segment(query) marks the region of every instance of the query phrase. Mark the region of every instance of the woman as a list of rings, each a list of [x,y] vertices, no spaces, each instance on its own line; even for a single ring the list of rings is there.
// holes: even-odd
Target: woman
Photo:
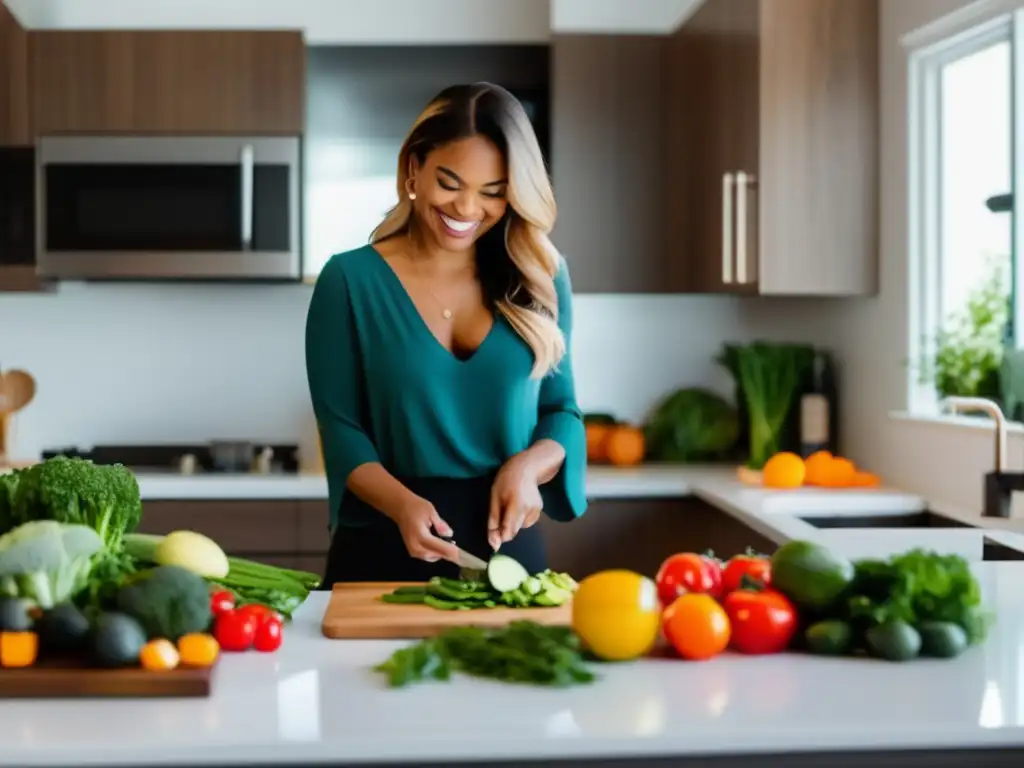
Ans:
[[[483,559],[500,548],[533,572],[547,567],[543,541],[535,525],[542,511],[555,520],[570,521],[585,512],[585,435],[575,396],[569,347],[572,321],[571,288],[566,266],[548,238],[557,210],[540,148],[523,108],[511,94],[494,84],[478,83],[444,89],[417,119],[398,154],[398,202],[372,234],[370,245],[333,256],[318,278],[309,309],[306,330],[307,377],[322,443],[329,488],[332,540],[323,586],[350,581],[415,581],[457,573],[455,545]]]

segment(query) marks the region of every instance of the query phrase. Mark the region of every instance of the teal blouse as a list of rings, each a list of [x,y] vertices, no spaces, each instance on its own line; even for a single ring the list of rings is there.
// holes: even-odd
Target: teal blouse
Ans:
[[[567,352],[554,371],[540,380],[529,378],[533,363],[532,351],[500,314],[478,350],[462,361],[440,344],[428,327],[395,272],[371,245],[332,256],[318,278],[308,311],[305,337],[307,378],[321,440],[329,491],[330,527],[365,525],[366,519],[344,519],[338,514],[350,472],[364,463],[379,462],[396,477],[476,477],[495,471],[508,459],[544,437],[559,442],[565,450],[565,462],[555,478],[541,488],[546,516],[567,522],[583,514],[587,505],[585,491],[586,451],[582,415],[576,401],[571,354]],[[572,298],[570,278],[564,262],[556,277],[560,326],[570,347],[572,326]]]

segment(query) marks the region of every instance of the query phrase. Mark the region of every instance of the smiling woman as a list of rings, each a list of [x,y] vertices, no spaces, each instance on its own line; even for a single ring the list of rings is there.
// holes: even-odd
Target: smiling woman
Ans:
[[[305,328],[307,376],[322,442],[330,496],[333,538],[323,588],[339,581],[416,581],[457,572],[454,541],[475,555],[501,548],[533,572],[547,567],[540,531],[533,527],[542,512],[564,522],[584,513],[585,437],[575,393],[571,360],[572,292],[567,268],[548,238],[557,209],[541,151],[523,107],[505,89],[486,83],[449,87],[434,99],[416,121],[398,156],[398,202],[372,234],[370,245],[333,256],[317,280]]]

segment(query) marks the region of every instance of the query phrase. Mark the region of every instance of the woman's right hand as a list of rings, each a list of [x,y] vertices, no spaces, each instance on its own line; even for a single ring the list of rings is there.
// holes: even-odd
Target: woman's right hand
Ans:
[[[457,560],[457,545],[438,537],[451,537],[453,532],[449,525],[443,520],[430,502],[420,497],[414,497],[406,503],[392,516],[398,527],[409,554],[414,558],[430,562],[436,562],[443,559],[453,562]]]

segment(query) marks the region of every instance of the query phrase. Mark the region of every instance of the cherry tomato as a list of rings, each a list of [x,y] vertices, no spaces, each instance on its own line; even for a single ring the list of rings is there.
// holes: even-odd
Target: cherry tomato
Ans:
[[[259,625],[257,618],[250,613],[244,613],[232,609],[217,616],[214,627],[214,636],[222,650],[235,652],[248,650],[253,644],[257,629]]]
[[[190,633],[179,638],[177,646],[180,656],[180,660],[183,665],[194,667],[210,667],[218,658],[220,649],[219,645],[213,636],[203,633]]]
[[[736,555],[728,561],[722,573],[722,585],[721,594],[726,595],[741,588],[745,577],[751,582],[766,586],[770,585],[771,577],[771,563],[769,558],[752,555]]]
[[[242,614],[252,616],[257,620],[257,624],[261,624],[266,620],[272,618],[281,621],[281,616],[277,612],[265,605],[256,603],[249,603],[235,609]]]
[[[797,630],[797,612],[793,604],[780,592],[770,589],[760,591],[741,589],[731,593],[724,598],[723,605],[732,627],[731,645],[735,650],[748,654],[766,654],[779,653],[787,649]]]
[[[216,590],[211,595],[211,611],[214,617],[219,615],[224,612],[232,610],[235,606],[235,602],[233,594],[226,590]]]
[[[713,557],[691,553],[683,553],[670,556],[660,566],[655,579],[659,598],[663,607],[668,607],[679,596],[686,593],[694,593],[709,594],[716,597],[720,593],[722,573],[719,563]]]
[[[281,646],[283,639],[283,629],[281,621],[275,618],[267,618],[257,628],[254,640],[254,647],[257,651],[264,652],[274,652]]]
[[[663,613],[663,633],[666,639],[682,658],[695,661],[709,659],[723,652],[728,646],[731,633],[731,626],[727,614],[714,598],[707,594],[681,594]]]

